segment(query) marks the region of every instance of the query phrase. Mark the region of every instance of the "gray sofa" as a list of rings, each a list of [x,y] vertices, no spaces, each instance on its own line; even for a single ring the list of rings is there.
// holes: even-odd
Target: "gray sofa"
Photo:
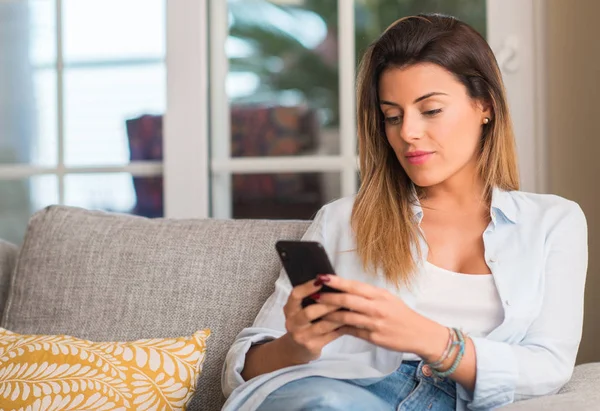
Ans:
[[[226,352],[238,332],[251,323],[264,301],[271,292],[280,267],[273,247],[277,239],[300,239],[309,222],[298,221],[202,220],[152,220],[65,207],[52,206],[32,216],[22,248],[0,241],[0,311],[3,307],[1,326],[15,332],[43,334],[66,334],[97,341],[125,340],[189,335],[200,328],[208,327],[213,331],[208,343],[207,358],[197,394],[190,405],[189,410],[219,410],[224,401],[220,387],[220,372]],[[578,367],[572,380],[559,395],[513,404],[506,410],[600,410],[600,364],[589,364]]]

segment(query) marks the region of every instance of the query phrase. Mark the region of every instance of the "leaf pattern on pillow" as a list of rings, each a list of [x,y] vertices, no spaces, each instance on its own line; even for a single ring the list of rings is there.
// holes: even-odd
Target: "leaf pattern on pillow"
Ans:
[[[106,342],[98,343],[62,335],[20,335],[0,328],[0,402],[14,411],[53,410],[140,410],[183,410],[196,390],[196,381],[201,372],[206,352],[206,340],[210,334],[210,329],[201,330],[189,337],[139,340],[130,342]]]

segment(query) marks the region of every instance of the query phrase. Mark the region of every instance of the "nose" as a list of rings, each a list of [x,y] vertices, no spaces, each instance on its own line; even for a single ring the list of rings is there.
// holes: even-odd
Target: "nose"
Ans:
[[[423,128],[421,123],[418,118],[411,115],[405,114],[400,131],[400,135],[403,140],[409,143],[421,138],[423,134]]]

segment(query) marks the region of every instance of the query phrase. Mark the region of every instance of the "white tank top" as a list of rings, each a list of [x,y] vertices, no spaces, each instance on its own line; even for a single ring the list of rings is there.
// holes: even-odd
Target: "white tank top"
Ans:
[[[445,326],[459,328],[473,337],[485,337],[503,321],[504,311],[492,275],[488,274],[477,275],[457,273],[438,267],[426,261],[422,277],[418,281],[418,285],[414,291],[417,296],[415,310],[419,313]],[[419,360],[420,358],[413,354],[404,354],[404,360]]]

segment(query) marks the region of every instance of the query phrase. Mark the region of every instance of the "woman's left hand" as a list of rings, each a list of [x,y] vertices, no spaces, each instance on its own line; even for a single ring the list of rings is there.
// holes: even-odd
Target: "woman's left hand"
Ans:
[[[448,332],[447,328],[417,313],[406,305],[403,301],[385,289],[377,287],[364,283],[343,278],[336,275],[324,275],[319,277],[323,283],[335,289],[342,291],[342,293],[321,293],[318,301],[322,303],[340,306],[346,308],[351,311],[338,311],[328,314],[324,319],[335,322],[345,324],[340,330],[345,334],[354,336],[370,342],[374,344],[394,351],[414,353],[424,359],[437,359],[444,350],[448,339]]]

